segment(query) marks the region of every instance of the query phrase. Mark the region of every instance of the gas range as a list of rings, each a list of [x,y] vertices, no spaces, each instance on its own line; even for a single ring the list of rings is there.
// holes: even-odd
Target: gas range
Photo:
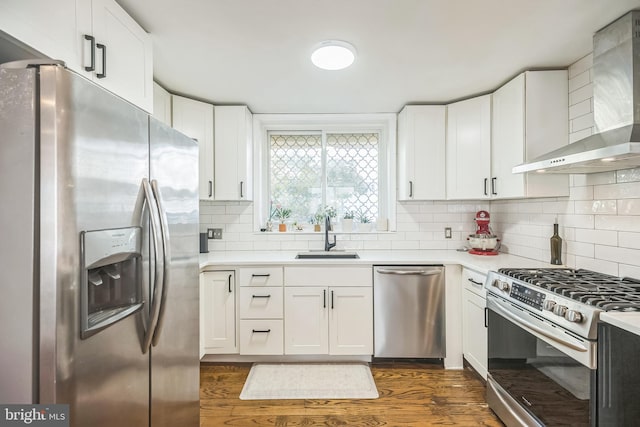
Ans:
[[[550,268],[534,269],[504,268],[497,271],[489,272],[485,286],[489,292],[516,306],[521,307],[540,317],[581,337],[591,340],[597,339],[597,322],[601,311],[640,311],[640,281],[628,278],[622,278],[582,269]]]

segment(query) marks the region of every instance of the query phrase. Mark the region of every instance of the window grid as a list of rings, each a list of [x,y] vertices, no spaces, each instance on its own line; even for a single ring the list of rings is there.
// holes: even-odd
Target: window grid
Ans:
[[[270,159],[270,194],[272,203],[292,210],[291,219],[300,222],[307,222],[323,206],[333,206],[340,218],[348,211],[355,215],[356,222],[364,217],[371,221],[377,218],[379,211],[379,133],[290,133],[269,133]]]

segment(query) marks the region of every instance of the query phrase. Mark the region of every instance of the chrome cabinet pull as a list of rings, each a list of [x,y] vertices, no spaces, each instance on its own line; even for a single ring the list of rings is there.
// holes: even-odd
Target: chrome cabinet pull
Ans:
[[[95,69],[95,37],[88,35],[84,34],[84,39],[90,41],[91,45],[90,60],[90,66],[86,66],[84,67],[85,71],[94,71]]]
[[[96,49],[101,49],[102,53],[102,71],[101,73],[97,73],[96,76],[98,78],[105,78],[107,77],[106,70],[106,47],[104,44],[98,43],[96,45]]]

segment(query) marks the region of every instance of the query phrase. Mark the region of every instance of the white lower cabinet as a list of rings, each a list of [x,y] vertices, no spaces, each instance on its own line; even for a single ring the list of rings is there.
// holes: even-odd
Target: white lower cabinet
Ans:
[[[240,322],[240,355],[283,355],[283,323],[282,319],[259,319],[255,320],[249,319],[242,319]]]
[[[463,354],[468,363],[486,380],[487,374],[488,355],[487,348],[487,330],[485,323],[486,292],[483,287],[486,276],[480,273],[465,268],[462,273],[463,287],[462,293],[463,297],[462,305],[463,331]]]
[[[236,336],[236,296],[235,271],[212,271],[210,272],[203,272],[200,276],[202,293],[201,293],[203,313],[201,313],[202,338],[204,342],[201,346],[207,354],[229,354],[238,352]]]
[[[284,297],[285,341],[284,350],[285,354],[371,355],[373,342],[373,311],[371,287],[337,287],[305,286],[285,287]]]

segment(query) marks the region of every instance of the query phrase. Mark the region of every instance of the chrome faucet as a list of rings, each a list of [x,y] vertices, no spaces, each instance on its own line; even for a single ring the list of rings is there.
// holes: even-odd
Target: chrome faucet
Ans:
[[[329,243],[329,229],[331,225],[331,220],[329,215],[327,215],[325,219],[325,239],[324,250],[328,252],[332,248],[336,246],[336,237],[334,233],[333,237],[333,243]]]

